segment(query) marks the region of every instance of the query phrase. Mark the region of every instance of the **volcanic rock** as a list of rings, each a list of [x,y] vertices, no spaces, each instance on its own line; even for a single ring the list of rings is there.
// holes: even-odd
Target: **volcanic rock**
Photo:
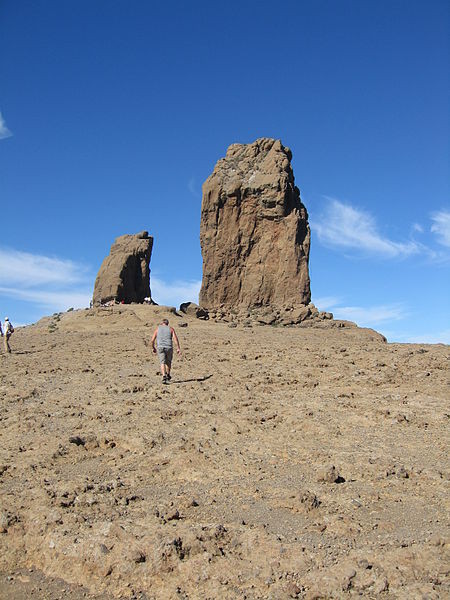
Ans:
[[[150,285],[150,261],[153,243],[153,237],[149,236],[147,230],[133,235],[123,235],[117,238],[111,248],[110,254],[104,260],[96,278],[93,297],[93,304],[97,305],[112,301],[129,303],[134,302],[142,303],[145,298],[151,298]]]
[[[208,320],[209,316],[208,311],[203,308],[192,302],[185,302],[180,305],[180,312],[190,316],[205,320]]]
[[[299,189],[295,186],[291,160],[291,151],[278,140],[261,138],[250,144],[234,144],[229,147],[225,157],[218,161],[213,172],[203,185],[200,237],[203,260],[203,275],[199,304],[209,309],[221,307],[227,309],[255,308],[269,306],[273,309],[309,304],[311,298],[308,265],[310,241],[310,231],[307,212],[301,201]]]

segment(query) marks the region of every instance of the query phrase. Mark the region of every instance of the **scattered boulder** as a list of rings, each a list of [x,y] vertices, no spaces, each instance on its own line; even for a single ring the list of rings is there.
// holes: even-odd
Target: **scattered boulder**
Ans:
[[[335,466],[333,465],[322,469],[318,474],[318,481],[322,482],[331,483],[344,483],[345,479],[339,474]]]
[[[75,444],[77,446],[84,446],[86,442],[87,441],[83,438],[77,435],[69,438],[69,443]]]
[[[261,138],[250,144],[234,144],[229,147],[225,157],[218,161],[213,172],[203,185],[200,237],[203,260],[203,276],[200,294],[200,304],[208,309],[220,307],[239,309],[247,307],[262,307],[283,308],[287,305],[308,305],[311,299],[308,263],[309,258],[310,234],[307,211],[301,201],[299,189],[295,186],[291,160],[291,151],[278,140]]]
[[[185,302],[180,305],[180,312],[181,312],[189,316],[195,317],[199,319],[207,320],[209,319],[209,315],[207,310],[203,308],[192,302]]]
[[[93,304],[99,305],[114,301],[127,303],[136,302],[141,303],[151,298],[150,285],[150,261],[153,243],[153,237],[149,236],[147,230],[133,235],[123,235],[117,238],[111,248],[110,254],[104,259],[97,276],[94,287]]]

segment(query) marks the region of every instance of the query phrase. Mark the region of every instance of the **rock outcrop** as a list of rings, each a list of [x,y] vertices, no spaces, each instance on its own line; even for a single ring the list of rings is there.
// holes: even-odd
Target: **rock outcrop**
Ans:
[[[207,311],[203,308],[192,302],[185,302],[180,305],[180,312],[181,312],[189,316],[195,317],[200,319],[207,320],[209,319],[209,315]]]
[[[200,237],[203,260],[203,276],[199,302],[204,308],[242,311],[248,309],[269,307],[274,312],[309,305],[311,297],[308,265],[310,241],[310,232],[306,208],[301,202],[299,189],[295,186],[291,160],[291,151],[278,140],[262,138],[251,144],[234,144],[229,147],[225,157],[218,161],[213,172],[203,185]]]
[[[117,238],[111,248],[110,254],[104,260],[96,278],[93,297],[93,304],[97,305],[112,301],[129,303],[134,302],[143,302],[145,298],[151,298],[150,285],[150,261],[153,243],[153,237],[149,236],[147,230],[133,235],[124,235]]]

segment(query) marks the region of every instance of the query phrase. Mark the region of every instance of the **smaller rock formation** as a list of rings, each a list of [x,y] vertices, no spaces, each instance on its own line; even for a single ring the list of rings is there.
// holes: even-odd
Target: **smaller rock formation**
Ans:
[[[151,298],[150,283],[150,261],[153,243],[153,237],[149,236],[147,231],[143,231],[137,234],[119,236],[111,247],[110,253],[104,260],[99,271],[95,282],[93,298],[93,305],[98,305],[113,301],[129,303],[142,303],[147,298]]]

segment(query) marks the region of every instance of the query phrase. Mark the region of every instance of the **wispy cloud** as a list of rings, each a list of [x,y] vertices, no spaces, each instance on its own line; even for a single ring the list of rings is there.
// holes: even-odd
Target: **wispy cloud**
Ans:
[[[27,287],[57,284],[70,285],[81,282],[85,279],[87,269],[81,265],[72,261],[58,258],[18,251],[13,249],[0,249],[0,281],[4,282],[11,286],[17,285]]]
[[[189,191],[194,197],[198,199],[201,196],[201,192],[197,189],[196,181],[194,177],[191,177],[189,181],[187,186]]]
[[[362,326],[373,326],[392,321],[396,321],[405,318],[407,314],[403,306],[396,304],[388,304],[369,307],[351,306],[335,306],[332,311],[335,318],[353,321]]]
[[[88,306],[92,296],[92,293],[88,291],[84,292],[76,291],[52,291],[32,289],[21,289],[4,287],[0,287],[0,295],[8,296],[20,300],[26,301],[37,305],[47,309],[62,311],[71,308],[83,308]]]
[[[154,301],[160,304],[177,307],[183,302],[191,301],[197,303],[201,284],[200,280],[187,281],[177,280],[171,283],[165,282],[157,276],[152,275],[150,280],[152,297]]]
[[[439,243],[447,247],[450,247],[450,211],[446,210],[442,210],[432,214],[431,219],[433,223],[431,227],[431,232],[435,233],[438,239]]]
[[[392,334],[392,338],[399,342],[406,343],[415,343],[432,344],[441,343],[446,344],[450,344],[450,329],[445,329],[440,331],[414,335],[406,334],[402,333]]]
[[[316,307],[320,310],[328,310],[339,304],[342,300],[338,297],[332,296],[325,296],[323,297],[313,298],[313,302]]]
[[[70,307],[78,308],[89,305],[91,279],[89,269],[85,266],[70,260],[2,248],[0,252],[0,295],[31,303],[48,310],[65,310]]]
[[[9,138],[7,137],[13,136],[11,132],[6,125],[6,124],[2,115],[0,111],[0,139]]]
[[[372,326],[392,321],[396,321],[404,318],[408,316],[407,311],[403,305],[399,303],[370,306],[342,306],[342,299],[332,296],[317,298],[312,299],[319,310],[330,310],[336,319],[350,320],[355,322],[361,326]]]
[[[401,242],[392,240],[382,235],[378,230],[377,224],[373,216],[369,213],[333,198],[327,198],[328,203],[324,211],[318,220],[312,220],[311,225],[321,242],[326,245],[357,250],[386,258],[404,257],[419,253],[423,248],[420,244],[414,241]]]

